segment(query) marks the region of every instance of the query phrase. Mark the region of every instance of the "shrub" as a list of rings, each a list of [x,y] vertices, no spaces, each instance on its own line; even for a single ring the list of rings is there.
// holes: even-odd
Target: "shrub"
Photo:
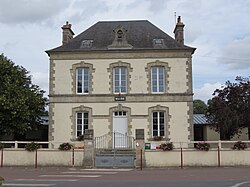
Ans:
[[[204,151],[208,151],[210,148],[210,144],[205,142],[200,142],[196,144],[195,147],[196,149]]]
[[[169,143],[162,143],[160,146],[160,147],[163,151],[172,150],[173,150],[174,146],[172,142],[167,142]]]
[[[58,149],[64,151],[72,150],[70,149],[74,146],[69,143],[63,143],[61,144],[60,144]]]
[[[32,152],[36,150],[37,149],[39,149],[39,144],[35,143],[36,142],[32,142],[25,145],[25,150],[30,151],[28,152]]]
[[[239,141],[237,142],[236,142],[232,148],[232,149],[243,150],[247,148],[247,144],[243,142]]]

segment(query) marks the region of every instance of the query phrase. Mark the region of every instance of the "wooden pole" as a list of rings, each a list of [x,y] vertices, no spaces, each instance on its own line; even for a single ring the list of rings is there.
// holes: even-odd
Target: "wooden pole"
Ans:
[[[140,161],[141,161],[140,166],[141,171],[143,166],[143,162],[142,158],[143,160],[142,153],[142,148],[140,152],[141,154],[140,153],[141,158]]]
[[[181,168],[183,168],[183,151],[181,147]]]
[[[74,147],[72,149],[72,164],[73,168],[74,166],[75,162],[74,164],[75,160]]]
[[[220,146],[218,146],[218,167],[222,166],[221,165],[220,151]]]
[[[36,147],[35,154],[35,168],[37,168],[37,157],[38,157],[37,153],[37,149]]]
[[[2,147],[1,154],[1,167],[3,167],[3,158],[4,154],[3,153],[3,149]]]

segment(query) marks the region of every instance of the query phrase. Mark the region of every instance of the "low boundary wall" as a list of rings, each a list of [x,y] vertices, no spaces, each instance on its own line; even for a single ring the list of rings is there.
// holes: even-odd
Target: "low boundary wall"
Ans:
[[[201,151],[194,149],[175,149],[171,151],[155,150],[145,150],[146,167],[169,167],[173,166],[175,167],[196,166],[250,166],[250,149],[241,150],[223,149],[211,149],[208,151]]]
[[[81,166],[83,165],[84,153],[83,149],[73,149],[69,151],[63,151],[56,149],[37,149],[39,150],[33,152],[29,152],[23,149],[17,149],[9,148],[11,149],[5,148],[7,149],[0,150],[1,167],[6,166],[32,166],[36,167],[43,166]]]

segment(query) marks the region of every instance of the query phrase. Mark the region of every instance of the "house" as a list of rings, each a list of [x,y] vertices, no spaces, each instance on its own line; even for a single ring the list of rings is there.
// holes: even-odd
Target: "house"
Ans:
[[[66,22],[62,27],[62,46],[46,51],[49,57],[50,64],[49,95],[50,100],[49,109],[49,140],[56,149],[60,143],[73,141],[79,136],[83,135],[86,129],[93,129],[95,138],[114,132],[122,135],[134,137],[136,129],[144,129],[146,142],[154,141],[156,137],[162,140],[169,140],[177,142],[188,142],[193,139],[193,100],[192,77],[192,58],[195,48],[184,45],[184,25],[179,16],[174,31],[175,38],[173,38],[147,20],[129,21],[102,21],[98,22],[75,37],[70,24]],[[117,142],[112,146],[120,146]]]
[[[194,114],[193,118],[194,130],[194,141],[215,141],[220,140],[220,134],[209,127],[209,124],[205,114]],[[235,136],[231,138],[232,141],[245,140],[249,140],[249,135],[248,130],[249,129],[245,128],[243,129],[242,129],[240,134]]]

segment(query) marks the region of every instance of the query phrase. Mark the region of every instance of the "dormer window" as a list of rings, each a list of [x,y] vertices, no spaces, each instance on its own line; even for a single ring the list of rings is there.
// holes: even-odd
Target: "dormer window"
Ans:
[[[119,25],[118,27],[113,30],[114,34],[114,39],[111,45],[108,46],[108,49],[132,49],[133,46],[128,43],[127,38],[127,32],[128,32],[123,26]]]
[[[93,40],[83,40],[81,43],[80,49],[81,48],[91,48],[92,46]]]
[[[153,46],[157,48],[160,48],[165,46],[164,39],[159,38],[157,39],[153,39]]]

